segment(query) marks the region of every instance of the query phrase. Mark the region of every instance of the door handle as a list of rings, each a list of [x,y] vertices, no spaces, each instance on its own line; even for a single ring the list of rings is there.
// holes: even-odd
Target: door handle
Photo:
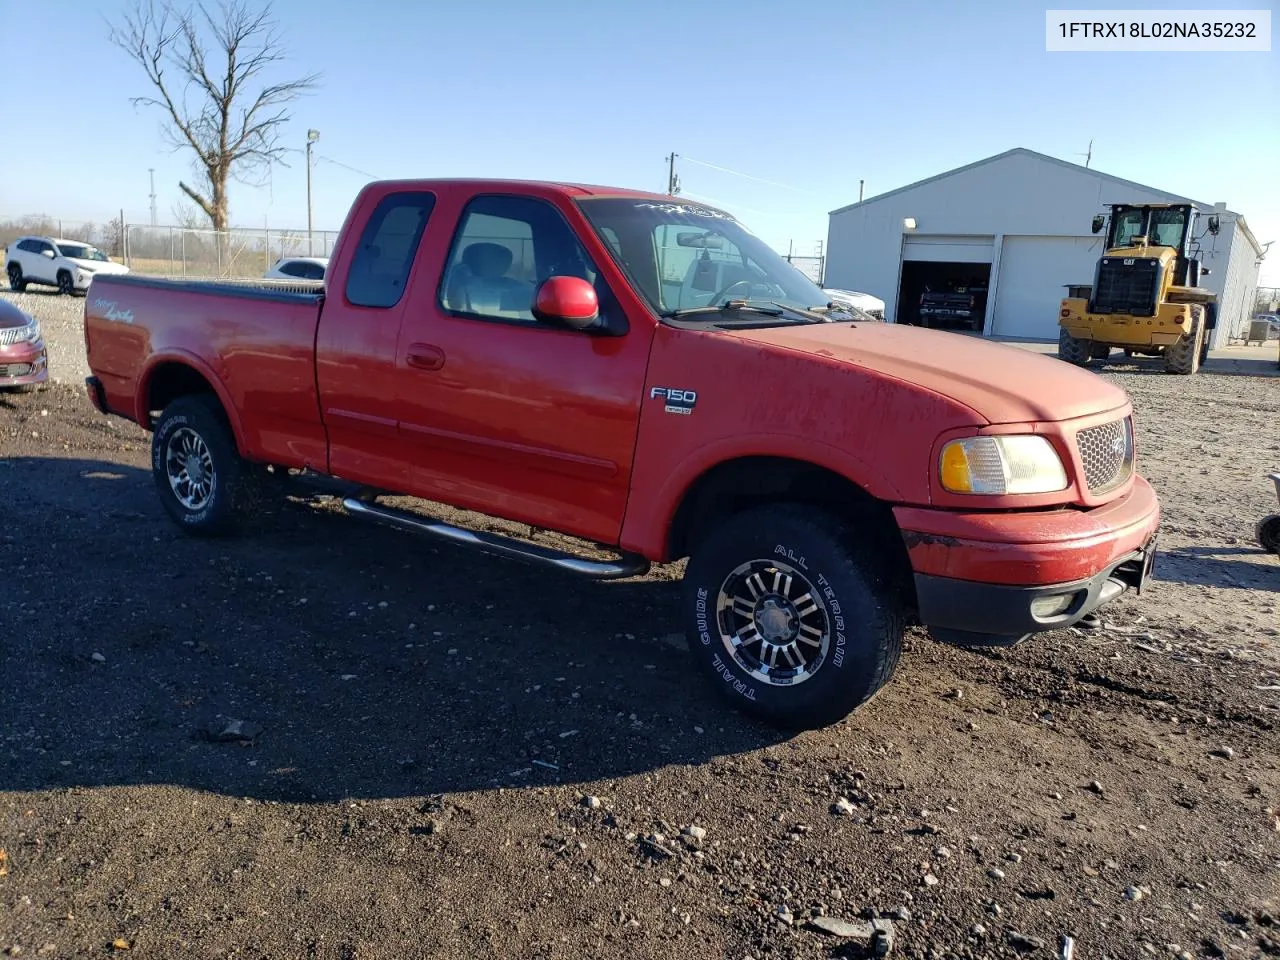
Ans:
[[[425,370],[439,370],[445,362],[445,354],[442,349],[433,345],[421,343],[414,343],[409,345],[407,353],[406,361],[409,366]]]

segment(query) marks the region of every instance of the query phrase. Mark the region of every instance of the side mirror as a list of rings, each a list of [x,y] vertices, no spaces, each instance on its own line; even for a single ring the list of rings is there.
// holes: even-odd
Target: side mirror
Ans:
[[[1220,229],[1220,219],[1218,215],[1209,216],[1208,225],[1208,230],[1211,235],[1217,236]]]
[[[42,255],[50,259],[54,259],[55,255],[53,251],[48,249],[44,249],[41,251]]]
[[[1095,234],[1099,233],[1102,229],[1105,223],[1105,218],[1100,215],[1095,215],[1092,220],[1091,227],[1092,233]]]
[[[598,298],[592,285],[582,278],[569,276],[553,276],[548,278],[537,288],[532,309],[535,318],[541,322],[563,325],[576,330],[586,330],[596,326],[600,319]]]

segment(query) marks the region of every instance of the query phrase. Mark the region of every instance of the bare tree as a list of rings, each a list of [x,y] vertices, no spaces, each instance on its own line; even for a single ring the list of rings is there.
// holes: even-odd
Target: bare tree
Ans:
[[[272,164],[283,163],[287,149],[279,144],[279,129],[291,119],[285,106],[316,87],[319,74],[277,82],[266,82],[286,56],[281,37],[267,3],[257,12],[242,0],[219,0],[215,13],[201,0],[185,10],[177,10],[171,0],[135,0],[135,6],[111,32],[109,38],[143,68],[154,94],[131,98],[133,105],[158,108],[164,113],[163,131],[174,149],[191,149],[195,155],[195,165],[202,182],[195,187],[179,181],[179,188],[204,212],[215,230],[225,230],[229,223],[228,184],[232,178],[248,184],[260,183]]]

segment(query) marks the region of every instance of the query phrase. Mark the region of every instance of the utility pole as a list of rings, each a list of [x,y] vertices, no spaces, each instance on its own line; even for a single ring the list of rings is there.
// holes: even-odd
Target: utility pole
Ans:
[[[675,160],[678,155],[673,152],[667,158],[669,166],[667,195],[675,196],[680,192],[679,183],[679,178],[675,171]]]
[[[154,168],[149,168],[150,180],[150,226],[154,229],[157,225],[157,217],[156,196],[154,182]]]
[[[313,255],[313,222],[311,177],[312,179],[312,146],[319,138],[319,131],[315,129],[309,129],[307,133],[306,146],[306,176],[307,212],[308,255]]]
[[[859,185],[859,202],[863,202],[864,192],[864,188],[865,180],[860,178]]]

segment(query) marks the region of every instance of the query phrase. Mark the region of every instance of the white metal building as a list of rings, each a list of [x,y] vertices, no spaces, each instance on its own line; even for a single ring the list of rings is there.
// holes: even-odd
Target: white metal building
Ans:
[[[1210,271],[1200,282],[1219,295],[1219,318],[1211,345],[1215,347],[1242,333],[1252,309],[1263,250],[1242,216],[1226,209],[1225,203],[1204,204],[1020,147],[830,212],[824,286],[870,292],[886,301],[886,319],[914,323],[921,292],[959,282],[979,291],[986,284],[984,336],[1031,340],[1057,340],[1059,305],[1068,284],[1092,284],[1103,236],[1090,233],[1091,219],[1114,203],[1193,203],[1203,213],[1196,227],[1203,266]],[[1207,214],[1218,213],[1222,226],[1217,237],[1205,234]]]

